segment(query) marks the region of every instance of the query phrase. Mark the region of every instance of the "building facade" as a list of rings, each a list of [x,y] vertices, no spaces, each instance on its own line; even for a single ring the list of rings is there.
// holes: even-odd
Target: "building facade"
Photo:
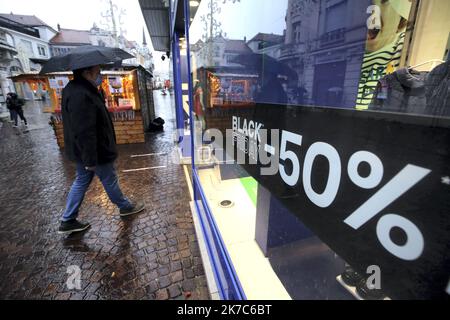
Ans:
[[[198,69],[199,68],[204,67],[204,68],[219,67],[240,67],[240,65],[232,61],[237,55],[242,54],[250,53],[252,52],[245,40],[232,39],[228,39],[220,35],[211,40],[204,42],[200,39],[193,47],[192,54]]]
[[[18,84],[14,87],[9,79],[10,76],[14,76],[21,73],[38,72],[42,66],[51,56],[50,47],[48,43],[50,37],[57,32],[47,25],[38,18],[34,16],[30,16],[10,14],[0,14],[0,33],[10,48],[14,48],[15,51],[7,50],[7,52],[2,60],[2,87],[3,95],[6,95],[7,91],[11,91],[16,92],[27,99],[33,100],[40,97],[39,94],[40,88],[33,88],[26,83]]]
[[[257,35],[247,42],[248,47],[255,53],[264,54],[269,56],[277,60],[279,59],[281,54],[281,50],[284,46],[284,35],[268,34],[262,33],[258,33]]]
[[[10,76],[11,68],[11,62],[14,62],[15,56],[18,52],[15,48],[13,38],[11,34],[6,30],[0,30],[0,84],[1,88],[0,93],[0,104],[4,104],[6,100],[6,94],[9,92],[14,92],[14,85],[12,81],[8,77]]]

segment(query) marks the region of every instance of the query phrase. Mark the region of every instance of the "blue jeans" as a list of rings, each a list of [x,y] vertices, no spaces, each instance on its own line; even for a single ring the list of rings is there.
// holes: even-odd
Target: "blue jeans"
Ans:
[[[25,117],[24,116],[23,110],[19,109],[20,110],[11,110],[10,113],[11,120],[13,120],[16,127],[17,125],[18,127],[18,118],[20,117],[21,120],[24,121],[25,125],[27,125],[27,121]]]
[[[79,209],[81,205],[87,190],[94,176],[97,175],[102,183],[105,190],[111,201],[121,209],[127,209],[132,207],[132,205],[128,199],[124,196],[120,188],[117,175],[113,163],[110,163],[96,166],[95,172],[86,170],[84,166],[78,162],[76,172],[76,178],[69,193],[67,200],[66,208],[61,220],[66,221],[72,220],[77,218]]]

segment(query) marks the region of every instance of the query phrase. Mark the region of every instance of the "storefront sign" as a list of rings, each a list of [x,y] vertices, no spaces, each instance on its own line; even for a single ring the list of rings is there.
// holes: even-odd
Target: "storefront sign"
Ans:
[[[50,88],[55,89],[57,88],[57,84],[56,79],[49,78],[49,84]]]
[[[50,88],[55,89],[63,89],[69,82],[69,78],[67,77],[56,77],[54,78],[49,78],[49,82]]]
[[[257,105],[252,115],[241,115],[235,110],[228,118],[234,141],[234,159],[245,159],[244,169],[275,196],[312,231],[346,261],[362,273],[371,265],[377,265],[381,267],[383,289],[392,299],[421,298],[447,298],[446,287],[450,278],[448,267],[450,263],[450,221],[448,214],[450,207],[450,156],[448,147],[450,143],[450,120],[416,116],[333,109],[300,107],[292,108],[279,105]],[[271,158],[270,163],[263,165],[260,158],[261,149]],[[267,168],[275,163],[277,169],[271,173]],[[268,139],[261,133],[266,130]],[[226,151],[231,156],[231,148]]]
[[[223,102],[223,98],[222,98],[214,97],[216,98],[212,98],[212,105],[222,105],[224,101]]]
[[[118,100],[119,106],[120,107],[132,107],[134,106],[134,102],[133,99],[120,99]]]

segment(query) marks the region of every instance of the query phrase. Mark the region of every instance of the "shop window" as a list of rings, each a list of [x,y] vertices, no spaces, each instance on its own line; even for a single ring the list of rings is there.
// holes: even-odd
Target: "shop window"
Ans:
[[[382,59],[386,53],[381,52],[377,57],[373,55],[367,55],[363,63],[363,73],[366,72],[368,79],[364,91],[371,99],[368,108],[372,110],[444,117],[450,116],[449,100],[446,100],[446,76],[449,66],[448,57],[446,53],[450,31],[450,25],[448,21],[448,13],[450,9],[450,3],[439,1],[422,1],[419,6],[416,20],[412,32],[400,34],[400,42],[394,45],[391,52],[397,51],[388,65],[382,65],[385,69],[368,68],[374,59]],[[400,44],[411,38],[411,45],[407,48],[406,43],[400,48]],[[404,17],[400,18],[400,23],[406,24],[406,9],[404,9]],[[406,58],[406,62],[402,62],[400,55]],[[386,52],[386,47],[378,50]],[[401,11],[401,7],[396,10]],[[375,81],[370,81],[372,77]]]
[[[193,150],[196,199],[212,216],[230,259],[248,299],[448,299],[448,259],[450,192],[450,152],[448,142],[450,138],[449,64],[450,2],[437,0],[422,1],[396,0],[345,0],[277,1],[277,6],[256,0],[247,0],[245,6],[240,2],[223,4],[228,8],[214,17],[233,41],[258,35],[288,37],[272,49],[269,41],[258,46],[274,54],[270,57],[241,46],[242,52],[225,55],[226,64],[202,65],[191,63],[193,95],[191,110],[195,137]],[[201,17],[194,16],[189,38],[194,43],[203,37]],[[381,278],[375,287],[367,287],[367,279],[374,274]],[[301,9],[293,13],[287,7],[293,2]],[[208,2],[201,2],[199,10],[207,10]],[[195,62],[200,61],[192,50]]]

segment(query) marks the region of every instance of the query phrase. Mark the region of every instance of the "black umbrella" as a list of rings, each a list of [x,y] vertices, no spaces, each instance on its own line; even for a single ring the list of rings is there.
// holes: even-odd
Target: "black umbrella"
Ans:
[[[256,71],[260,74],[266,74],[270,73],[287,76],[289,78],[293,79],[297,79],[298,77],[297,73],[286,64],[275,59],[265,54],[251,53],[247,53],[245,54],[240,54],[231,59],[231,62],[234,63],[240,64],[254,71]]]
[[[52,72],[68,71],[99,65],[117,63],[125,59],[135,58],[134,56],[119,48],[115,48],[87,45],[89,46],[82,46],[72,49],[69,53],[59,56],[53,57],[47,62],[45,64],[39,74],[51,73]]]

